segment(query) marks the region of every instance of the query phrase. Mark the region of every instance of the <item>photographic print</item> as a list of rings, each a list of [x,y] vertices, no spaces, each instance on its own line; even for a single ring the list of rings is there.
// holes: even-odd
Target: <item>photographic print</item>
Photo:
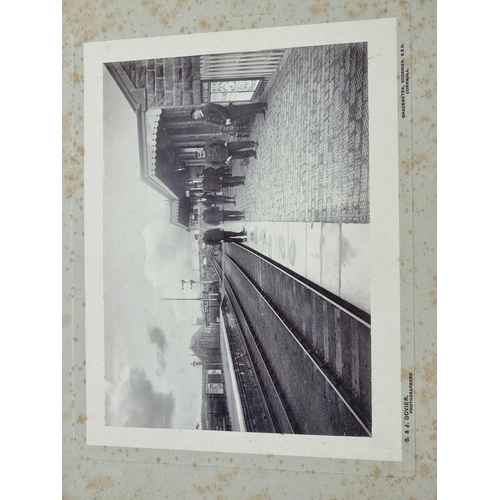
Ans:
[[[95,270],[100,269],[97,290],[99,333],[87,347],[87,356],[99,351],[99,380],[87,398],[100,416],[92,422],[115,440],[129,431],[161,432],[169,446],[192,449],[211,449],[216,433],[229,437],[228,446],[240,446],[249,432],[265,443],[266,435],[276,435],[296,447],[292,439],[300,435],[325,448],[319,454],[331,454],[323,438],[358,438],[372,447],[383,412],[384,392],[376,394],[385,364],[398,363],[397,359],[380,358],[380,346],[391,344],[386,354],[399,353],[398,310],[397,262],[384,258],[397,256],[397,235],[384,233],[388,227],[397,228],[397,213],[390,223],[379,214],[390,213],[397,201],[397,178],[384,182],[397,171],[397,94],[388,107],[379,94],[396,85],[379,76],[389,67],[396,50],[395,43],[384,66],[371,72],[370,56],[383,60],[380,49],[359,25],[353,34],[344,27],[331,42],[320,43],[309,26],[303,31],[310,35],[291,43],[282,35],[263,48],[242,36],[238,44],[225,43],[237,34],[225,34],[211,51],[196,40],[184,48],[181,41],[155,45],[151,57],[133,56],[100,61],[93,65],[101,88],[101,125],[90,133],[99,140],[99,167],[91,173],[100,185],[91,192],[98,200],[93,237],[101,250]],[[397,413],[392,421],[401,424]]]

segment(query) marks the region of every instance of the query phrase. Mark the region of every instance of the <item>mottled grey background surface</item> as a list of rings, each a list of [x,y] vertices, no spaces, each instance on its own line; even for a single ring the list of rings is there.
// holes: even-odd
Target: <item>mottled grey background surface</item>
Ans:
[[[436,452],[436,75],[436,3],[425,0],[407,2],[379,1],[338,2],[333,0],[251,1],[165,0],[124,0],[78,1],[63,1],[63,272],[63,499],[145,499],[266,500],[279,498],[330,500],[352,499],[423,500],[435,498]],[[83,197],[83,43],[94,41],[329,22],[391,17],[396,13],[410,23],[412,48],[410,61],[413,89],[412,142],[402,136],[406,148],[412,148],[412,157],[402,162],[400,177],[402,198],[401,221],[403,253],[401,262],[407,310],[416,318],[405,326],[406,334],[415,336],[416,441],[414,475],[406,478],[391,472],[391,466],[361,463],[339,464],[331,470],[345,470],[349,473],[328,474],[326,466],[316,467],[314,461],[271,456],[251,459],[237,455],[208,456],[127,449],[103,449],[90,453],[84,443],[85,413],[81,405],[81,396],[85,390],[84,336]]]

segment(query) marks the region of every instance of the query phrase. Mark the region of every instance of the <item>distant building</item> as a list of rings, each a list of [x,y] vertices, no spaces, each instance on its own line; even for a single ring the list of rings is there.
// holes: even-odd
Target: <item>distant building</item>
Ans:
[[[202,364],[202,398],[201,419],[202,429],[213,430],[231,430],[231,427],[224,383],[223,372],[222,356],[220,344],[220,325],[213,325],[207,328],[203,326],[197,330],[191,339],[190,348],[193,352],[200,360]]]
[[[203,365],[214,363],[221,363],[220,338],[220,327],[209,327],[201,326],[191,338],[190,348],[195,355],[199,358]]]

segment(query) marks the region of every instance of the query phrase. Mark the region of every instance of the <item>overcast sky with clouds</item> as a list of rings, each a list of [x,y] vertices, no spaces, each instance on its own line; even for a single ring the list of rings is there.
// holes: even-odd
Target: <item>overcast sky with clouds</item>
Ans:
[[[106,418],[107,425],[193,429],[200,420],[201,406],[201,367],[189,366],[193,360],[198,361],[189,348],[191,336],[199,327],[193,325],[201,314],[200,301],[161,301],[161,297],[196,297],[200,291],[197,284],[193,290],[181,290],[180,279],[199,279],[197,247],[193,234],[170,224],[170,208],[165,202],[165,198],[141,181],[136,115],[112,78],[104,67],[104,275]]]

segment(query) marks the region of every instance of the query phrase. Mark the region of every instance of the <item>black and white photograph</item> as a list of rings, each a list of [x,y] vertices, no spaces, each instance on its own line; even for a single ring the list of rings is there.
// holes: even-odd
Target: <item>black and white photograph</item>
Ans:
[[[101,188],[95,194],[101,198],[101,289],[102,352],[100,376],[102,417],[105,428],[192,431],[203,437],[205,432],[319,436],[373,438],[374,348],[383,336],[382,329],[372,331],[372,307],[379,287],[372,286],[374,252],[389,255],[395,249],[374,247],[371,203],[378,170],[372,171],[372,135],[382,135],[384,117],[370,101],[378,98],[370,86],[370,42],[361,40],[352,42],[273,46],[266,49],[254,48],[249,40],[230,50],[175,55],[155,49],[152,57],[133,57],[101,62],[102,126]],[[397,109],[395,105],[387,127],[397,131]],[[379,313],[391,304],[378,300]],[[377,197],[398,200],[382,191]],[[393,161],[379,156],[378,165]]]

